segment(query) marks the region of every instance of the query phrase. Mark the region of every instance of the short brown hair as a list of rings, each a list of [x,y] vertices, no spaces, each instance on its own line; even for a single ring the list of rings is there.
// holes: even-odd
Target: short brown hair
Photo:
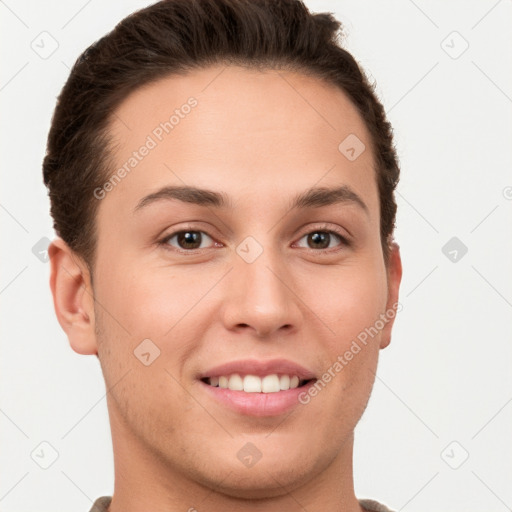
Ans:
[[[107,181],[113,170],[108,127],[116,108],[126,96],[141,86],[162,78],[215,64],[230,63],[250,68],[292,70],[322,79],[339,87],[346,93],[364,120],[371,135],[380,203],[380,230],[384,259],[387,264],[395,224],[396,206],[394,191],[399,179],[399,166],[393,143],[391,126],[371,84],[350,53],[340,46],[341,24],[331,13],[310,13],[301,0],[163,0],[127,16],[110,32],[86,49],[75,63],[59,96],[52,120],[43,167],[44,183],[48,188],[55,231],[86,263],[92,274],[96,252],[97,230],[96,215],[99,202],[92,191]]]

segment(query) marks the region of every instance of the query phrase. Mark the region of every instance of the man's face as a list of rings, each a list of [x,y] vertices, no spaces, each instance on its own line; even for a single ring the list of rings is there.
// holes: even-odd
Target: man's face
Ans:
[[[396,302],[398,286],[397,256],[390,260],[395,272],[388,273],[384,264],[379,229],[379,202],[370,136],[355,108],[341,90],[296,73],[250,71],[235,67],[213,67],[182,76],[174,76],[143,87],[128,97],[116,111],[112,125],[116,170],[125,166],[114,186],[106,186],[98,213],[98,248],[94,279],[94,311],[90,343],[95,342],[106,381],[115,449],[151,453],[155,461],[197,481],[251,496],[262,490],[295,485],[328,467],[352,443],[352,432],[366,406],[374,380],[379,349],[389,342],[392,317],[382,326],[382,316]],[[312,381],[305,388],[264,394],[215,388],[200,379],[217,374],[215,367],[234,362],[225,375],[260,373],[292,376],[300,370],[285,367],[252,369],[238,361],[266,362],[279,359],[301,366],[319,381],[330,368],[331,380],[311,393]],[[137,207],[145,197],[165,187],[186,187],[212,190],[226,197],[226,205],[202,204],[161,197]],[[292,208],[294,198],[312,188],[345,188],[340,201]]]

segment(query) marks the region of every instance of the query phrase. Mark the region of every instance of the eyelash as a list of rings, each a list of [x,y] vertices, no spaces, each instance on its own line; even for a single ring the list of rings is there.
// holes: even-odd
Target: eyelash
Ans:
[[[343,248],[347,248],[351,246],[351,244],[343,234],[337,230],[328,227],[327,225],[324,225],[302,234],[299,240],[308,235],[314,233],[325,233],[332,234],[339,238],[341,243],[339,248],[316,249],[306,248],[306,250],[318,253],[326,253],[337,252]],[[186,227],[167,235],[162,239],[157,242],[158,246],[162,246],[166,250],[184,254],[197,254],[197,251],[202,251],[207,248],[199,249],[182,249],[170,246],[168,242],[174,237],[180,233],[193,232],[201,233],[205,234],[213,240],[215,238],[205,231],[191,227]]]

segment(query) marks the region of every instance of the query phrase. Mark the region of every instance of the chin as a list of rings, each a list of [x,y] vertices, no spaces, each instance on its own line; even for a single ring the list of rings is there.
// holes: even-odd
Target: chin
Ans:
[[[305,468],[298,469],[282,466],[278,467],[272,463],[264,464],[260,461],[262,465],[258,468],[231,468],[231,472],[227,471],[228,475],[219,475],[215,481],[210,481],[210,484],[215,490],[233,498],[250,499],[256,499],[273,498],[288,495],[290,491],[298,487],[308,480],[309,471]]]
[[[304,451],[295,446],[296,453],[293,453],[293,447],[280,444],[281,449],[272,450],[266,442],[268,447],[264,450],[272,454],[267,456],[263,453],[260,459],[252,465],[246,465],[237,458],[235,449],[234,457],[228,456],[226,450],[222,450],[219,454],[212,453],[207,460],[219,460],[219,465],[211,471],[206,471],[204,465],[200,474],[196,474],[195,478],[216,491],[234,498],[247,499],[260,499],[284,496],[295,489],[303,485],[320,473],[332,462],[332,457],[320,454],[315,455],[310,452],[305,455]],[[259,441],[253,438],[255,446]]]

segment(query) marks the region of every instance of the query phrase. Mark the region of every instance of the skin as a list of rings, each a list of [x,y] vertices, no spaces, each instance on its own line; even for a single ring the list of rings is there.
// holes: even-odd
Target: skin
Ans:
[[[199,510],[204,511],[362,511],[354,494],[352,470],[353,432],[369,400],[380,350],[390,343],[393,319],[308,404],[295,407],[291,414],[258,418],[233,412],[207,396],[196,377],[201,371],[231,360],[285,358],[297,362],[320,376],[349,348],[352,341],[397,302],[402,271],[398,246],[394,243],[388,267],[384,265],[379,228],[379,200],[369,133],[355,108],[340,89],[295,72],[253,71],[237,67],[214,66],[182,76],[165,78],[135,91],[119,106],[110,126],[116,141],[115,162],[120,167],[155,128],[193,95],[199,103],[101,202],[98,213],[98,249],[94,271],[94,289],[85,263],[58,237],[51,243],[51,285],[57,317],[76,353],[98,355],[105,380],[114,451],[115,485],[110,512]],[[141,198],[165,185],[186,185],[224,192],[232,198],[233,210],[163,200],[132,213]],[[352,202],[291,212],[287,204],[294,195],[313,186],[332,187],[347,185],[367,204],[368,213]],[[185,255],[176,250],[192,251],[175,237],[164,246],[157,241],[181,229],[202,232],[201,248]],[[365,144],[366,150],[352,163],[337,148],[351,132]],[[147,337],[159,348],[160,356],[147,367],[134,356],[134,349]],[[235,250],[248,235],[257,240],[264,252],[252,263],[245,262]],[[322,232],[325,222],[352,242],[347,247],[333,234],[324,247],[308,240],[308,234]],[[243,466],[236,453],[249,441],[263,454],[254,467]]]

